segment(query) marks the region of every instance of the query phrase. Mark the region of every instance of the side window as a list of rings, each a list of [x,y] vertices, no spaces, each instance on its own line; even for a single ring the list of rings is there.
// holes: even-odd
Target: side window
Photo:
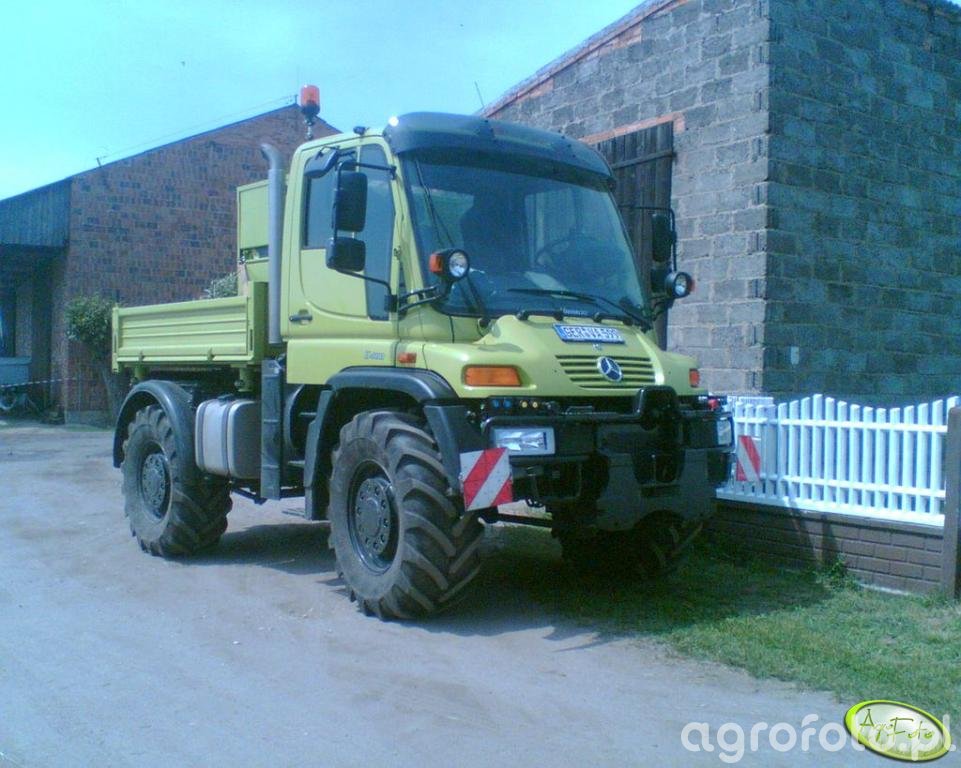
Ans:
[[[337,173],[331,172],[321,177],[307,180],[306,187],[306,205],[305,228],[303,243],[303,247],[308,249],[325,248],[328,240],[332,234],[332,208],[334,187],[336,180]]]
[[[367,168],[360,168],[368,177],[368,193],[366,225],[361,235],[366,244],[366,254],[365,275],[389,282],[393,247],[394,205],[389,172]],[[387,288],[377,283],[366,282],[368,317],[377,320],[386,320],[390,317],[385,307]],[[376,145],[365,145],[361,151],[360,163],[387,166],[387,160],[383,149]]]

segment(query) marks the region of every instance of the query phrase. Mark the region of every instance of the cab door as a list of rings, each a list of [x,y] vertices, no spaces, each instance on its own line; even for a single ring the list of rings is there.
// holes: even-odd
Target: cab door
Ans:
[[[385,304],[387,286],[361,279],[361,274],[389,282],[396,290],[396,277],[392,269],[396,223],[395,185],[389,171],[360,167],[368,178],[367,214],[364,229],[353,235],[366,243],[366,258],[364,272],[345,275],[326,266],[326,246],[332,234],[332,208],[337,174],[334,170],[318,178],[300,178],[302,209],[300,233],[289,233],[298,238],[299,250],[288,281],[288,346],[287,379],[296,383],[323,383],[335,373],[349,366],[393,366],[397,329],[396,313],[389,312]],[[387,166],[387,155],[383,146],[372,141],[355,147],[362,164]]]

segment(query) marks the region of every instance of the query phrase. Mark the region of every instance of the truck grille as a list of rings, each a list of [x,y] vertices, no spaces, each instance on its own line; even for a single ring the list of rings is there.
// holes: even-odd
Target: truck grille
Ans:
[[[601,374],[597,366],[598,354],[584,355],[573,355],[558,355],[557,360],[572,382],[585,389],[630,388],[635,389],[641,386],[655,383],[655,373],[651,360],[644,357],[625,357],[609,355],[621,368],[624,377],[618,382],[610,381]]]

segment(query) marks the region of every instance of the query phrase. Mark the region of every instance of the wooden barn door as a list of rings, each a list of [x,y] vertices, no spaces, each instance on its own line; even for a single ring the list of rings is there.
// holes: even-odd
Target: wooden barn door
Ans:
[[[606,140],[595,145],[611,166],[616,180],[615,198],[633,244],[642,280],[649,276],[652,263],[651,254],[651,217],[654,212],[646,208],[670,206],[673,152],[673,122],[666,122],[652,127]],[[666,346],[667,318],[666,313],[657,320],[657,336],[662,347]]]

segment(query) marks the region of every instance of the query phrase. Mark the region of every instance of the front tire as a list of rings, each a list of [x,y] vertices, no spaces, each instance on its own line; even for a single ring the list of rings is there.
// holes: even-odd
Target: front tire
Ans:
[[[456,603],[480,569],[479,545],[484,530],[475,514],[464,513],[456,497],[450,491],[436,443],[419,418],[404,414],[385,411],[361,413],[341,429],[339,445],[333,454],[330,503],[331,540],[340,573],[352,597],[364,612],[384,618],[414,618],[441,612]]]
[[[129,425],[122,466],[125,507],[131,530],[143,550],[159,556],[174,557],[192,554],[215,544],[228,526],[226,517],[231,507],[228,484],[224,479],[201,475],[193,465],[193,457],[179,455],[173,427],[161,406],[152,405],[138,411]]]

